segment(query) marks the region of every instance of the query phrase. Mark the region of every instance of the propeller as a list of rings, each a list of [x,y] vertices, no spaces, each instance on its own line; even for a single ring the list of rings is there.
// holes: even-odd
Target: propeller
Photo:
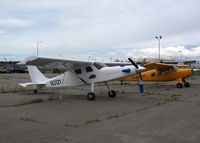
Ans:
[[[138,70],[139,68],[137,64],[130,58],[128,58],[128,59],[134,67]],[[142,80],[142,76],[140,71],[139,74],[140,80]]]
[[[139,68],[137,64],[130,58],[128,58],[128,59],[135,68],[138,69]]]
[[[130,58],[128,58],[128,59],[131,63],[136,69],[138,72],[140,78],[139,79],[139,85],[140,93],[143,93],[144,92],[142,78],[141,71],[139,71],[139,68],[137,64]]]

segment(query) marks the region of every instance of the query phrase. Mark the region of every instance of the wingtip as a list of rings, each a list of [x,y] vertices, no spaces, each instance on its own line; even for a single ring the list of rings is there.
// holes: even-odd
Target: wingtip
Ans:
[[[19,62],[19,63],[16,64],[20,65],[26,65],[27,63],[28,62],[37,58],[39,57],[36,56],[31,56],[24,59],[24,60]]]

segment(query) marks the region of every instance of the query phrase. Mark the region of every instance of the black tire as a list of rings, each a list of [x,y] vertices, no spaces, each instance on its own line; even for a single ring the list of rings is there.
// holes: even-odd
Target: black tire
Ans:
[[[90,91],[87,95],[87,99],[91,101],[94,101],[96,97],[95,93],[91,92]]]
[[[36,88],[33,92],[36,93],[38,92]]]
[[[189,82],[185,82],[184,85],[186,87],[190,87],[190,86]]]
[[[177,88],[182,88],[183,86],[183,84],[181,83],[177,83]]]
[[[111,98],[115,98],[116,96],[116,92],[114,90],[110,90],[112,91],[109,91],[108,96]]]

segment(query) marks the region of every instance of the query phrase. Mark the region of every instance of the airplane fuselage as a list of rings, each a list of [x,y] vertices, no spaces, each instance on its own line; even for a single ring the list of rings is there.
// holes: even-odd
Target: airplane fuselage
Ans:
[[[142,77],[142,80],[145,81],[151,81],[151,82],[155,81],[159,81],[164,82],[177,80],[178,81],[180,79],[184,79],[192,75],[192,69],[179,69],[170,71],[160,72],[159,72],[155,69],[147,71],[141,73]],[[123,79],[125,81],[135,81],[139,79],[138,75],[133,75],[135,76],[131,76]]]
[[[91,66],[86,66],[80,67],[74,70],[70,71],[68,71],[54,78],[48,79],[50,80],[46,83],[46,87],[51,87],[68,86],[85,85],[93,83],[103,82],[106,81],[110,81],[123,78],[136,74],[137,72],[136,68],[133,66],[122,66],[124,67],[119,66],[107,67],[103,67],[99,69],[94,66],[95,65],[89,65]],[[142,68],[145,69],[143,67],[140,67],[140,71]]]

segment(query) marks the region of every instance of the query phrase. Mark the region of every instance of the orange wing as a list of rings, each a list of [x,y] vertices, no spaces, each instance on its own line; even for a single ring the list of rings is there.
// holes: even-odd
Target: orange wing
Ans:
[[[148,63],[143,66],[148,70],[157,69],[155,70],[162,71],[166,71],[171,69],[175,70],[173,69],[176,69],[176,66],[172,64],[158,63]]]

